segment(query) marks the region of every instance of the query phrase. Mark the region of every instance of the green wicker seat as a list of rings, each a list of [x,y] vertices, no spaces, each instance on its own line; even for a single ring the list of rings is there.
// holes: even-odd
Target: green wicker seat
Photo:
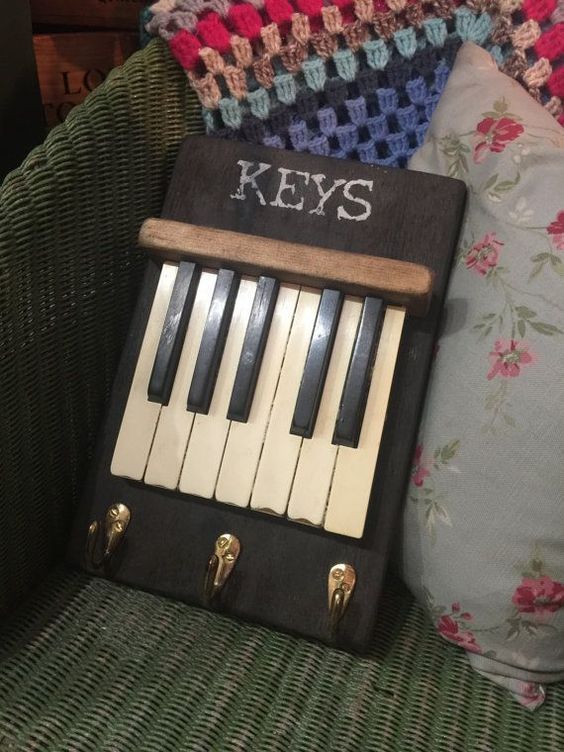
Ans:
[[[167,750],[236,751],[373,751],[491,752],[564,750],[564,686],[551,688],[546,704],[532,715],[507,694],[469,669],[462,651],[441,641],[400,582],[389,580],[372,649],[367,657],[354,656],[77,573],[61,564],[71,519],[87,469],[140,280],[143,258],[131,250],[142,219],[159,211],[180,140],[186,132],[201,130],[197,106],[181,73],[158,41],[120,68],[4,181],[0,199],[0,432],[2,447],[0,462],[0,751],[45,750],[66,752]]]

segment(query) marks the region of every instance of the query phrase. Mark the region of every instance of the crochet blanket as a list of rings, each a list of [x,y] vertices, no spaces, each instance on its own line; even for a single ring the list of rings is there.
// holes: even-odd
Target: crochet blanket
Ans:
[[[351,158],[378,165],[404,167],[411,155],[422,142],[431,117],[449,75],[459,45],[469,40],[487,49],[504,72],[513,76],[564,125],[564,3],[552,0],[315,0],[160,0],[150,7],[147,31],[165,38],[198,95],[209,134],[324,155]]]

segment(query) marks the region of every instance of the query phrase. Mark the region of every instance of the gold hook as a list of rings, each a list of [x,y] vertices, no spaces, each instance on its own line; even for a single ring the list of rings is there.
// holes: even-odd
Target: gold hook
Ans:
[[[87,565],[95,569],[100,569],[108,564],[123,541],[131,518],[130,510],[125,504],[117,503],[107,508],[104,526],[105,537],[104,546],[101,556],[97,557],[96,552],[100,530],[100,524],[97,520],[91,523],[88,530],[86,548],[86,557]]]
[[[206,602],[209,602],[220,592],[231,573],[236,563],[240,553],[240,540],[234,535],[227,533],[219,536],[215,543],[214,553],[209,560],[206,570],[204,582],[204,595]]]
[[[329,572],[328,583],[328,600],[330,629],[333,636],[336,634],[337,628],[347,608],[348,604],[356,583],[356,573],[354,568],[350,564],[341,563],[333,566]]]

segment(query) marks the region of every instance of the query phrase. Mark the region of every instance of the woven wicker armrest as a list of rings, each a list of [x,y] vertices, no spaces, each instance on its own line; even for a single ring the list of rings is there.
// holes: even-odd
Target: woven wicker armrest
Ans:
[[[161,43],[155,42],[110,75],[106,82],[30,155],[22,166],[7,177],[0,191],[0,431],[0,614],[32,585],[53,561],[62,555],[73,504],[79,494],[132,309],[143,259],[132,251],[142,220],[159,212],[179,142],[187,131],[201,130],[197,105],[183,76]]]

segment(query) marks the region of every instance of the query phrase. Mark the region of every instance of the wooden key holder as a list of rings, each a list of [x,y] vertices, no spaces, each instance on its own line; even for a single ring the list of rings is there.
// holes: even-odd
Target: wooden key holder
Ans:
[[[354,650],[365,650],[371,643],[382,584],[411,465],[412,452],[442,304],[465,203],[465,187],[460,181],[404,170],[383,169],[357,163],[197,136],[187,138],[181,148],[160,219],[148,219],[140,232],[140,243],[150,254],[142,289],[114,384],[107,418],[75,522],[68,558],[77,565],[83,564],[86,533],[92,521],[104,519],[109,499],[119,499],[132,512],[126,545],[119,552],[119,567],[107,574],[116,580],[201,606],[220,607],[225,613]],[[345,537],[283,518],[111,475],[112,458],[163,260],[187,258],[211,267],[231,267],[247,274],[265,273],[285,281],[319,287],[332,287],[358,295],[376,295],[409,309],[402,337],[364,532],[360,538]],[[221,564],[215,545],[225,530],[239,542],[241,553],[231,574]],[[338,561],[355,572],[355,582],[327,577]],[[105,574],[91,559],[85,567],[94,574]]]

